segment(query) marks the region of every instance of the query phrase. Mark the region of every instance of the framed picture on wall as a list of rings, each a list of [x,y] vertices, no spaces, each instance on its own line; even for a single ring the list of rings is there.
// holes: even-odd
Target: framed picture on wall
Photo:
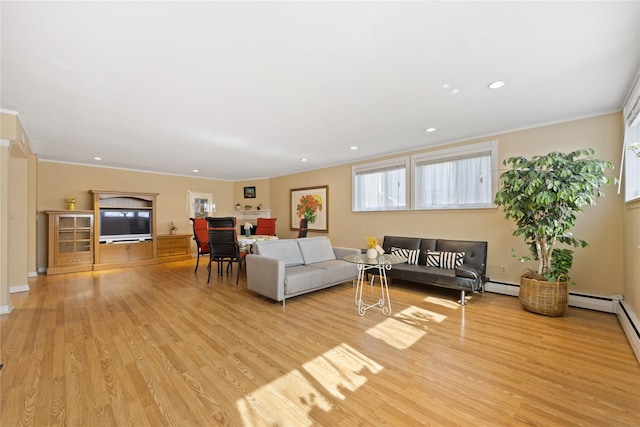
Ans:
[[[248,187],[244,187],[244,198],[256,198],[256,190],[255,186],[252,186]]]
[[[291,206],[290,210],[291,222],[291,229],[295,230],[299,229],[301,219],[305,217],[308,221],[308,229],[316,231],[328,232],[328,186],[325,186],[291,189]]]
[[[212,193],[205,193],[190,191],[188,191],[188,201],[187,211],[191,218],[203,218],[212,215],[215,210],[215,205]]]

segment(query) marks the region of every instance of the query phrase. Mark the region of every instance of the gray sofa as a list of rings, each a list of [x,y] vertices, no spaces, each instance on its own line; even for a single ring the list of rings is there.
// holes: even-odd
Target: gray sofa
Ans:
[[[248,289],[274,300],[282,302],[284,307],[286,299],[299,295],[337,285],[355,279],[358,273],[356,264],[349,263],[343,260],[344,256],[351,254],[360,254],[360,249],[332,247],[330,240],[326,237],[272,240],[256,242],[253,247],[254,254],[247,254],[246,259],[246,265]]]
[[[407,263],[394,265],[387,273],[387,277],[453,289],[461,291],[460,305],[465,305],[465,292],[472,292],[483,291],[486,279],[487,242],[391,236],[385,236],[382,246],[386,253],[390,253],[396,250],[413,251],[410,255],[417,260],[416,264]],[[451,268],[442,268],[442,263],[449,263],[461,264],[457,266],[445,266]]]

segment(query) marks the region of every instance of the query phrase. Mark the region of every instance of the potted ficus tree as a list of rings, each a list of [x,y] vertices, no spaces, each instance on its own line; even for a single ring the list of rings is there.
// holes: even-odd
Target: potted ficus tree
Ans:
[[[531,257],[521,257],[523,261],[538,260],[538,269],[522,275],[520,286],[520,302],[526,310],[542,314],[557,316],[563,314],[568,304],[568,272],[573,263],[572,251],[567,248],[557,248],[558,244],[576,247],[584,247],[588,244],[583,240],[575,238],[570,232],[577,220],[577,216],[585,205],[595,205],[596,198],[603,195],[600,186],[610,183],[610,179],[605,173],[605,169],[613,167],[612,163],[594,158],[595,151],[591,149],[582,149],[568,153],[552,152],[548,154],[535,156],[530,159],[518,156],[507,159],[502,163],[510,168],[500,175],[501,189],[496,193],[495,204],[503,207],[506,219],[515,221],[516,227],[512,235],[523,237],[531,252]]]

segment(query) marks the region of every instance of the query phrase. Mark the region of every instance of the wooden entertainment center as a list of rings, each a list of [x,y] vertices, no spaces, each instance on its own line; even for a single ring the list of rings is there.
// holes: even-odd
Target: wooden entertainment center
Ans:
[[[156,251],[156,241],[155,237],[156,223],[155,206],[158,193],[117,192],[100,190],[89,190],[93,197],[95,218],[94,259],[93,269],[96,270],[145,265],[156,263],[155,257]],[[150,240],[136,241],[103,242],[100,237],[101,223],[101,217],[100,213],[103,208],[127,209],[131,208],[147,210],[150,212],[152,233]]]
[[[93,196],[93,210],[77,211],[47,211],[49,218],[49,259],[47,274],[56,274],[92,270],[100,270],[147,265],[157,263],[191,259],[191,234],[165,235],[156,235],[156,199],[159,193],[119,192],[100,190],[88,190]],[[101,236],[102,209],[113,212],[130,211],[144,216],[148,234],[135,235]]]

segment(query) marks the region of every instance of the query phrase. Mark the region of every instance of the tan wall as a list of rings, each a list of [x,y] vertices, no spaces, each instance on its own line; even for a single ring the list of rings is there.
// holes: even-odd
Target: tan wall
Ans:
[[[270,209],[270,203],[271,185],[269,179],[259,179],[257,180],[238,181],[234,182],[233,202],[233,210],[238,202],[241,206],[241,209],[245,209],[245,205],[251,205],[253,210],[257,209],[258,205],[262,204],[261,209],[267,210]],[[244,198],[244,187],[248,187],[252,186],[256,188],[256,198]]]
[[[640,201],[627,204],[625,211],[624,227],[625,231],[624,238],[624,261],[625,265],[624,274],[624,286],[622,294],[625,299],[625,306],[630,309],[636,316],[640,315]]]
[[[66,210],[65,197],[76,196],[78,200],[76,209],[92,209],[92,196],[89,192],[90,189],[158,193],[156,211],[157,234],[169,234],[169,224],[172,220],[178,226],[178,233],[193,233],[188,210],[188,191],[208,193],[213,193],[216,206],[215,216],[226,216],[235,204],[233,194],[234,186],[232,182],[133,171],[40,161],[38,165],[38,258],[38,270],[46,269],[47,259],[47,217],[44,210]],[[192,241],[192,251],[195,252],[195,245]]]
[[[0,253],[0,310],[8,312],[12,308],[10,293],[28,289],[28,279],[30,272],[35,273],[35,234],[30,234],[35,228],[35,184],[29,179],[35,175],[33,157],[30,151],[28,138],[17,116],[12,114],[0,113],[0,137],[3,143],[3,156],[1,170],[2,180],[0,201],[0,223],[2,230],[0,238],[2,241]],[[8,141],[9,148],[4,148]]]
[[[37,264],[37,196],[38,192],[37,185],[37,165],[38,161],[36,156],[31,153],[28,157],[28,205],[27,209],[28,225],[28,272],[31,277],[35,277],[38,271]]]
[[[9,292],[9,222],[8,218],[9,202],[9,161],[10,157],[9,150],[9,146],[0,141],[0,312],[8,311],[10,308],[11,300]]]
[[[520,254],[527,254],[527,248],[521,240],[511,236],[513,225],[505,220],[502,211],[497,209],[359,213],[351,212],[351,165],[330,168],[271,179],[271,207],[275,216],[284,219],[278,221],[278,236],[294,237],[295,232],[289,230],[290,188],[329,185],[329,236],[334,244],[360,248],[365,246],[365,236],[370,234],[382,239],[384,235],[416,236],[489,241],[488,276],[495,281],[518,283],[521,271],[528,266],[517,261],[510,255],[512,247]],[[586,208],[573,231],[575,236],[590,242],[590,247],[576,250],[572,278],[578,285],[571,291],[607,296],[623,293],[622,269],[623,201],[612,186],[605,189],[606,197],[598,200],[598,206]],[[580,148],[595,148],[598,157],[613,162],[617,170],[610,172],[612,176],[617,175],[622,144],[622,123],[619,113],[478,139],[469,142],[498,139],[500,166],[505,158],[515,155],[529,156],[554,151],[568,151]],[[500,265],[506,265],[506,274],[500,273]]]
[[[10,184],[9,195],[9,211],[8,215],[9,223],[9,254],[8,258],[9,264],[9,284],[10,288],[23,287],[28,285],[28,256],[29,252],[28,225],[29,220],[28,207],[28,159],[16,158],[11,157],[9,161],[9,180]]]
[[[4,113],[0,113],[0,134],[1,138],[7,140],[16,141],[18,138],[20,130],[20,126],[19,121],[16,115]]]

